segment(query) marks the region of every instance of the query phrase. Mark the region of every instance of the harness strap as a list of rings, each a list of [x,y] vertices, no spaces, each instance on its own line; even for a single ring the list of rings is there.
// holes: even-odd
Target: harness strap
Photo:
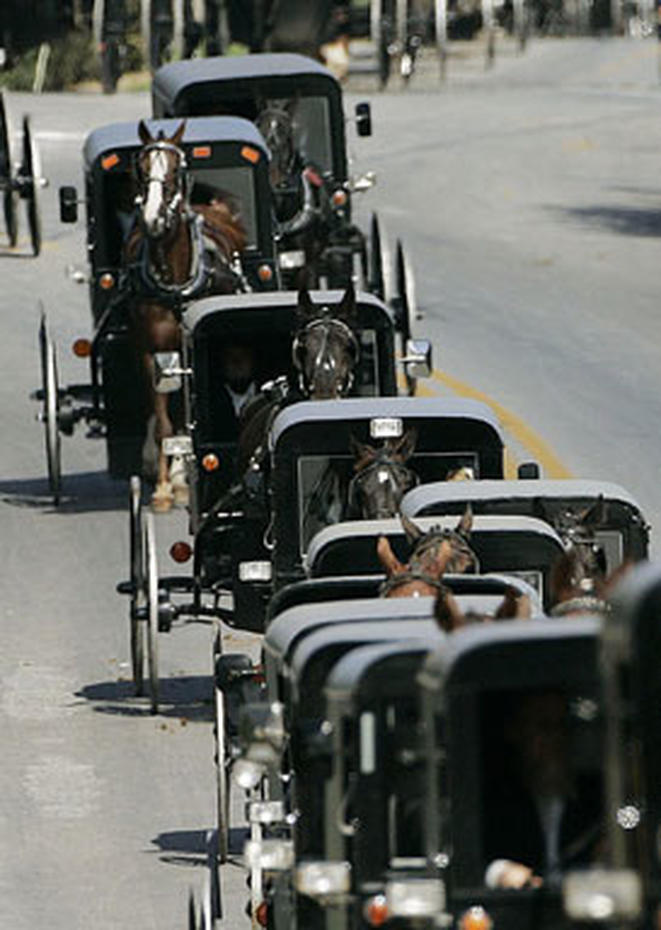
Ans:
[[[550,611],[550,617],[561,617],[566,616],[571,613],[579,612],[605,614],[611,611],[610,605],[602,599],[594,596],[578,596],[555,605]]]

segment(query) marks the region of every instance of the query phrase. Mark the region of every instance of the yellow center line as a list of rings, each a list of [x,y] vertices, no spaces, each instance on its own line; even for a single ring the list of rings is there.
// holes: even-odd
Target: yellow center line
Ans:
[[[572,473],[555,454],[547,443],[521,418],[485,393],[446,373],[433,369],[432,378],[458,395],[479,401],[490,406],[500,421],[504,429],[523,445],[544,471],[547,477],[557,479],[565,479],[574,477]],[[506,477],[516,477],[516,468],[511,452],[506,457]]]

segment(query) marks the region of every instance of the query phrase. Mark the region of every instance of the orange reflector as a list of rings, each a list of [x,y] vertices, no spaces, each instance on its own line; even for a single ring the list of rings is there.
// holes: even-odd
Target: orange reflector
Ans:
[[[119,155],[113,153],[106,156],[102,159],[101,164],[103,170],[107,171],[111,169],[117,165],[120,161]]]
[[[178,541],[173,543],[169,551],[171,558],[178,563],[183,563],[189,560],[192,554],[192,548],[186,541]]]
[[[471,907],[462,914],[458,922],[459,930],[491,930],[493,923],[489,913],[480,905]]]
[[[99,279],[99,283],[100,287],[104,290],[109,290],[113,288],[115,284],[115,280],[112,274],[107,272],[101,275]]]
[[[84,338],[78,338],[73,342],[72,349],[74,355],[80,358],[86,358],[91,355],[92,347],[91,340]]]
[[[215,453],[207,453],[202,459],[201,465],[204,470],[208,472],[212,472],[218,469],[220,465],[220,461],[218,457]]]
[[[368,923],[374,927],[381,927],[388,919],[388,912],[385,895],[376,895],[367,901],[364,907],[364,915]]]
[[[255,912],[255,916],[258,923],[263,927],[267,927],[268,921],[268,907],[267,903],[263,900],[258,906]]]
[[[272,280],[273,276],[273,270],[268,264],[264,264],[259,266],[257,273],[260,281],[264,282],[268,282]]]
[[[206,145],[204,146],[194,146],[192,153],[194,158],[210,158],[212,153],[211,146]]]
[[[260,159],[260,152],[257,150],[249,146],[243,146],[241,150],[241,156],[246,160],[253,164],[257,164]]]
[[[333,192],[332,199],[333,206],[338,207],[342,207],[346,205],[348,199],[346,191],[338,189]]]

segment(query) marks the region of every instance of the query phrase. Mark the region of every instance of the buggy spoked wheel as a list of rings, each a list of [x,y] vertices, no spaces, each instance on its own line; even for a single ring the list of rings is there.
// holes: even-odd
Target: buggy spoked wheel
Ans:
[[[150,687],[150,707],[152,715],[158,713],[159,680],[158,671],[158,630],[159,608],[158,573],[155,540],[154,518],[152,512],[145,512],[143,519],[143,538],[146,591],[147,636],[148,668]]]
[[[48,333],[45,314],[42,313],[39,335],[39,341],[42,379],[42,396],[43,400],[40,418],[44,426],[49,486],[55,505],[59,503],[61,487],[61,446],[59,428],[59,392],[55,346]]]
[[[145,588],[142,521],[142,491],[140,476],[132,476],[130,480],[129,505],[130,519],[130,569],[131,591],[130,614],[130,637],[132,672],[136,695],[142,696],[144,692],[144,625],[143,621],[145,601]]]
[[[13,148],[13,134],[5,99],[4,94],[0,90],[0,189],[2,190],[5,225],[10,246],[14,247],[17,243],[18,233],[18,191],[14,176],[14,168],[15,160]]]
[[[215,697],[216,761],[217,783],[217,844],[218,864],[223,864],[227,861],[229,850],[229,819],[230,783],[228,743],[226,730],[225,699],[224,693],[216,684],[214,688]]]
[[[392,291],[391,264],[387,238],[384,227],[377,214],[373,213],[371,218],[370,229],[369,258],[369,282],[370,290],[385,303],[389,304],[392,298]]]
[[[27,217],[33,254],[37,256],[41,252],[42,237],[41,214],[41,188],[44,183],[43,179],[39,152],[31,131],[29,117],[24,115],[23,122],[23,157],[19,179],[22,198],[26,200]]]
[[[395,271],[397,296],[396,307],[396,325],[400,335],[402,355],[406,354],[408,341],[413,337],[414,321],[420,318],[417,303],[414,273],[407,253],[399,239],[396,246]],[[406,374],[407,393],[411,396],[415,395],[417,381]]]

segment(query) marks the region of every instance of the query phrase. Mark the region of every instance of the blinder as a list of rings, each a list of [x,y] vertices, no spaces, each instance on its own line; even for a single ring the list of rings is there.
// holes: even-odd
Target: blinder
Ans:
[[[330,316],[330,310],[326,306],[321,317],[310,321],[300,330],[296,334],[292,344],[292,361],[299,374],[301,390],[305,393],[309,393],[309,386],[305,380],[305,370],[306,340],[309,335],[320,329],[325,329],[327,335],[334,330],[345,340],[350,359],[350,365],[345,382],[342,386],[342,394],[347,393],[352,386],[354,375],[353,370],[360,359],[360,349],[357,337],[349,325],[339,319]]]

